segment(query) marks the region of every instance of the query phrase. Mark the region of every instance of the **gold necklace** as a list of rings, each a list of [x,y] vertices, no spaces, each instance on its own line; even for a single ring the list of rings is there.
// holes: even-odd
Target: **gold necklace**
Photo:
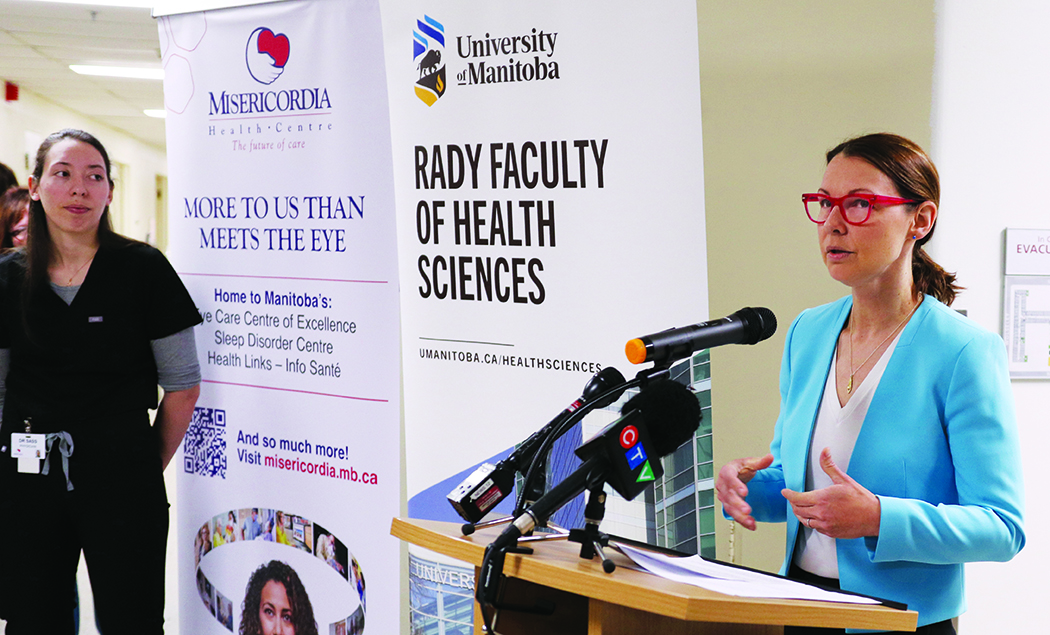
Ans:
[[[865,359],[860,366],[855,369],[853,368],[852,345],[853,321],[853,313],[851,310],[850,319],[850,331],[849,335],[850,355],[850,374],[847,386],[847,394],[851,394],[853,386],[855,374],[869,361],[876,351],[877,351],[905,324],[917,309],[919,305],[917,304],[909,313],[871,353]]]
[[[87,259],[70,277],[66,285],[64,286],[72,286],[73,281],[80,272],[93,260],[95,253],[93,253],[92,256]]]

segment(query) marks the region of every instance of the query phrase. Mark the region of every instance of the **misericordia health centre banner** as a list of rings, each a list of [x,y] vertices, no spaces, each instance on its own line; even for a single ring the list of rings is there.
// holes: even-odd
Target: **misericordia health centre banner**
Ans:
[[[389,536],[390,519],[400,510],[398,291],[391,156],[380,15],[377,1],[307,0],[169,16],[158,20],[165,78],[170,193],[170,255],[205,319],[196,332],[203,379],[201,396],[181,453],[177,457],[181,632],[188,634],[273,632],[271,622],[281,621],[299,633],[395,633],[398,629],[399,598],[398,543]]]
[[[623,344],[636,336],[708,319],[706,253],[696,6],[693,1],[580,3],[551,0],[475,2],[405,0],[385,3],[383,15],[398,220],[408,498],[411,517],[459,520],[445,496],[483,461],[495,462],[575,400],[595,371],[613,365],[631,378]],[[444,628],[469,627],[469,585],[444,584],[446,561],[413,553],[413,624],[427,624],[427,611],[457,614]]]

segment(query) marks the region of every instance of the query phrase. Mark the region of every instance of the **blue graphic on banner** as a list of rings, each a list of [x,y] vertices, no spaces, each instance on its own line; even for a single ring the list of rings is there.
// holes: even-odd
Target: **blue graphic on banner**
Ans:
[[[484,463],[496,464],[510,455],[515,448],[510,448],[444,479],[409,499],[408,504],[408,515],[412,518],[456,522],[463,521],[447,499],[447,495]],[[582,426],[578,423],[555,442],[550,452],[547,470],[547,486],[561,482],[582,464],[573,452],[582,442]],[[583,527],[584,496],[582,494],[558,510],[551,518],[551,522],[566,528]],[[489,512],[491,517],[508,516],[513,510],[518,491],[516,486],[514,491]]]
[[[479,467],[484,463],[497,463],[511,454],[512,448],[458,472],[422,491],[408,500],[408,514],[410,518],[457,522],[463,521],[456,512],[447,499],[447,495]],[[509,497],[493,508],[493,513],[507,515],[513,510],[514,502],[513,497]]]
[[[424,16],[425,21],[417,21],[417,25],[422,32],[438,41],[441,46],[445,46],[444,31],[444,26],[440,23],[429,16]]]

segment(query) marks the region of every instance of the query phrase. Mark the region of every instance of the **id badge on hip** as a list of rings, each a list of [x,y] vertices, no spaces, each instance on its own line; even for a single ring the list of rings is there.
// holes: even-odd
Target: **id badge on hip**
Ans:
[[[25,434],[11,434],[11,455],[18,460],[18,473],[40,474],[40,461],[45,457],[45,434],[23,433]]]

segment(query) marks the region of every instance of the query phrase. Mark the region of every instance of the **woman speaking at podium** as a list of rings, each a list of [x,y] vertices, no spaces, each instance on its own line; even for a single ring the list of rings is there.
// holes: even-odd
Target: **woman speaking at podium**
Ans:
[[[796,579],[901,602],[918,612],[919,633],[954,634],[952,619],[964,612],[963,562],[1009,560],[1024,546],[1023,495],[1019,445],[1003,340],[948,308],[960,286],[922,250],[933,234],[938,214],[939,178],[931,159],[915,143],[893,134],[872,134],[846,141],[827,153],[827,166],[819,191],[802,195],[806,213],[816,226],[821,255],[831,277],[852,289],[844,299],[800,313],[787,334],[780,378],[781,406],[768,456],[733,460],[720,469],[715,488],[726,514],[750,530],[757,521],[787,522],[787,554],[781,572]],[[831,633],[835,630],[787,627],[785,634]]]
[[[7,620],[8,635],[74,633],[75,575],[82,550],[86,559],[100,631],[107,635],[163,633],[164,565],[169,510],[161,471],[176,451],[190,420],[199,391],[200,374],[191,327],[202,321],[187,291],[163,255],[151,246],[114,234],[108,212],[113,193],[109,158],[102,144],[89,133],[65,129],[46,138],[38,151],[30,188],[28,244],[0,257],[0,381],[3,411],[0,439],[0,515],[7,525],[7,536],[0,546],[0,616]],[[166,390],[152,427],[147,410],[157,406],[158,384]],[[133,527],[133,532],[114,532],[114,527]]]

